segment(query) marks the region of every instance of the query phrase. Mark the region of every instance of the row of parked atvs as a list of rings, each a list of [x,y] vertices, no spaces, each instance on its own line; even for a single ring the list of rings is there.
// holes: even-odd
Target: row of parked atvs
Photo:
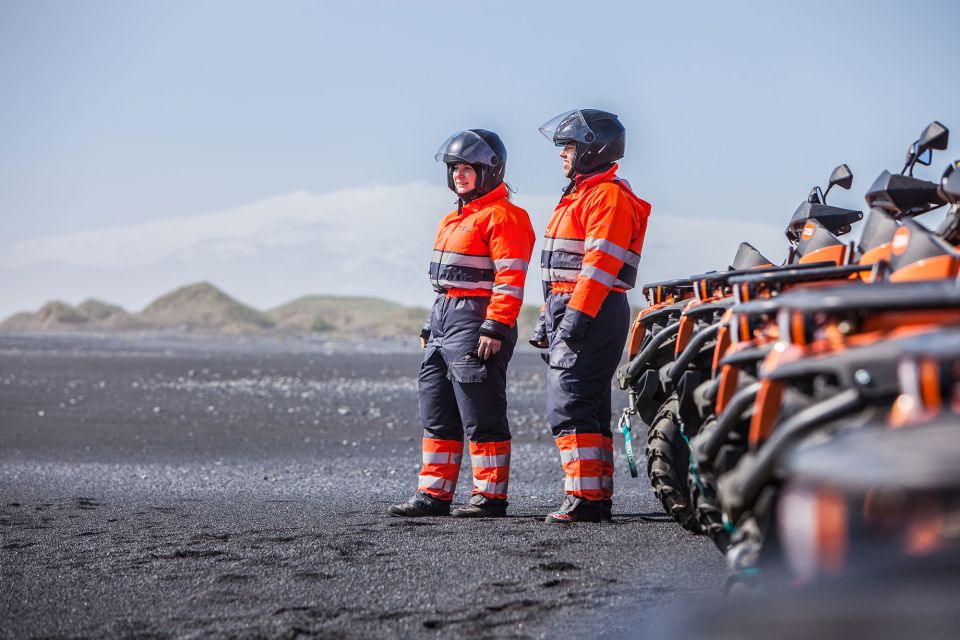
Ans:
[[[934,121],[910,147],[900,173],[882,172],[865,194],[869,214],[826,204],[832,187],[850,188],[853,176],[846,164],[835,168],[824,191],[816,186],[788,222],[789,255],[778,267],[747,243],[741,244],[730,269],[644,285],[648,306],[635,319],[629,342],[629,361],[618,371],[618,385],[630,395],[621,423],[632,464],[631,440],[641,426],[646,427],[646,468],[652,487],[668,513],[685,529],[708,536],[727,557],[731,587],[756,586],[784,578],[792,584],[841,573],[877,559],[930,557],[960,543],[960,194],[960,161],[950,164],[938,182],[913,177],[915,165],[931,165],[933,151],[947,149],[948,129]],[[946,218],[932,231],[915,218],[946,206]],[[863,226],[858,243],[843,239],[859,223]]]

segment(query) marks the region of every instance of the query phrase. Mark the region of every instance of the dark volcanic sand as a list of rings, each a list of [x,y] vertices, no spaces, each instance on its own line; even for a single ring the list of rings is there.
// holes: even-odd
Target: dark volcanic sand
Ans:
[[[388,342],[326,344],[318,341],[144,336],[7,336],[0,339],[0,637],[79,636],[406,638],[642,637],[720,590],[724,562],[706,538],[691,536],[663,515],[645,480],[630,478],[619,450],[613,523],[548,527],[541,518],[562,499],[560,461],[541,415],[545,365],[533,351],[519,350],[511,367],[510,414],[514,437],[510,519],[463,522],[447,518],[405,521],[385,516],[386,505],[411,495],[420,458],[415,379],[418,351]],[[469,494],[469,462],[463,467],[457,500]]]

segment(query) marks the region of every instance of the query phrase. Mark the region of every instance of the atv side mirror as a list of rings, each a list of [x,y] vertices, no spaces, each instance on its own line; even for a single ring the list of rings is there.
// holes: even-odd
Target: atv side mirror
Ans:
[[[912,176],[914,165],[918,163],[926,166],[930,164],[932,159],[932,150],[943,150],[947,147],[949,136],[947,128],[935,120],[923,130],[919,139],[908,148],[905,165],[900,174]]]
[[[853,175],[848,165],[842,164],[834,169],[831,173],[826,191],[823,194],[823,203],[826,204],[826,197],[833,186],[838,186],[843,189],[847,190],[851,187],[853,179]]]
[[[947,148],[949,137],[949,132],[947,128],[937,121],[934,121],[924,129],[916,143],[916,150],[918,157],[922,157],[925,152],[932,150],[943,150]],[[928,161],[921,164],[929,165],[929,155]]]
[[[842,164],[835,168],[831,174],[828,185],[828,188],[836,185],[845,190],[850,188],[852,184],[853,175],[848,165]]]

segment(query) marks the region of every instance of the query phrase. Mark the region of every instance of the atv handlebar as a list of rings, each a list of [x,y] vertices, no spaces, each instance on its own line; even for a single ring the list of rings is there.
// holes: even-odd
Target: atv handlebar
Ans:
[[[657,349],[666,341],[677,333],[679,329],[680,321],[668,325],[659,332],[655,334],[647,345],[634,359],[620,368],[617,373],[618,384],[622,390],[628,390],[635,381],[641,370]]]
[[[699,353],[707,341],[715,337],[722,323],[718,322],[703,329],[697,333],[677,359],[673,363],[667,374],[673,387],[676,387],[677,383],[689,364]]]

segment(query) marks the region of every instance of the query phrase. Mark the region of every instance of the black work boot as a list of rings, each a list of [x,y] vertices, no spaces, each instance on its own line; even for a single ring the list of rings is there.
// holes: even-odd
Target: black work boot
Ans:
[[[486,518],[505,517],[508,504],[507,500],[497,499],[492,499],[480,494],[473,494],[467,505],[454,509],[451,514],[453,517],[466,518]]]
[[[446,516],[450,515],[450,507],[451,501],[446,501],[435,498],[427,494],[418,491],[414,496],[406,502],[401,504],[391,505],[388,509],[388,514],[397,517],[417,517]]]
[[[558,510],[546,516],[545,522],[550,523],[597,522],[611,519],[612,500],[589,500],[568,494]]]

